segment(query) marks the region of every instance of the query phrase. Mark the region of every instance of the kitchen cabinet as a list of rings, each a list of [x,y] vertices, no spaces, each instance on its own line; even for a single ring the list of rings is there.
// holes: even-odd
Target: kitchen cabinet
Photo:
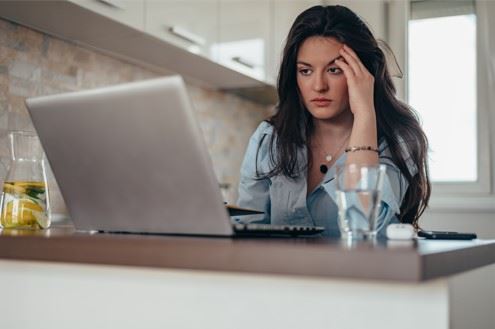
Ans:
[[[219,0],[109,0],[104,2],[95,0],[34,1],[0,1],[0,19],[5,19],[82,46],[100,50],[115,58],[139,65],[144,65],[164,74],[176,73],[184,76],[186,80],[214,89],[219,89],[265,105],[274,105],[277,101],[276,91],[273,85],[267,84],[263,78],[241,72],[238,67],[222,65],[211,49],[219,44]],[[263,11],[263,17],[269,17],[269,11]],[[259,0],[263,8],[270,8]],[[270,30],[264,30],[266,39]],[[223,34],[224,40],[228,40],[228,34]],[[251,23],[256,26],[257,22],[251,18]],[[250,10],[256,12],[253,5]],[[265,19],[264,24],[269,25]],[[243,57],[236,59],[242,61]]]
[[[270,30],[271,26],[270,21],[270,14],[271,4],[269,1],[255,0],[220,0],[219,5],[219,40],[214,49],[214,59],[223,65],[260,80],[264,80],[266,76],[267,63],[269,62]]]
[[[205,57],[212,58],[212,48],[216,43],[218,39],[218,0],[204,0],[200,1],[188,0],[149,0],[144,2],[146,6],[145,23],[145,31],[159,38],[191,52]]]
[[[272,39],[266,81],[272,84],[276,84],[280,63],[282,58],[283,48],[285,46],[286,38],[293,23],[296,17],[306,9],[316,5],[322,5],[323,1],[311,0],[272,0]]]
[[[127,25],[140,30],[144,30],[144,0],[67,0],[87,9]]]

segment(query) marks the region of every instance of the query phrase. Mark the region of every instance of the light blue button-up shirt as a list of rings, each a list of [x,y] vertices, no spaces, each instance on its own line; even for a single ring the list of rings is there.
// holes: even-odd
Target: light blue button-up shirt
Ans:
[[[252,221],[282,225],[297,225],[320,226],[325,227],[324,236],[340,237],[337,218],[338,214],[335,179],[334,179],[336,166],[345,164],[346,154],[342,154],[324,176],[321,182],[311,193],[307,194],[307,172],[295,179],[288,178],[282,175],[274,176],[270,178],[257,179],[256,165],[259,173],[268,173],[274,166],[269,155],[269,145],[274,128],[268,123],[264,121],[258,127],[250,139],[241,168],[240,176],[238,206],[263,211],[264,215],[241,217],[237,219],[244,222]],[[408,187],[408,182],[399,169],[393,162],[387,143],[384,139],[379,146],[379,163],[386,165],[386,176],[383,183],[381,207],[379,211],[378,220],[379,225],[383,223],[382,229],[379,233],[383,234],[383,229],[389,222],[398,222],[398,215],[400,211],[400,205]],[[302,148],[298,154],[299,163],[307,164],[307,148]],[[407,158],[406,162],[410,171],[414,175],[417,170],[411,158]]]

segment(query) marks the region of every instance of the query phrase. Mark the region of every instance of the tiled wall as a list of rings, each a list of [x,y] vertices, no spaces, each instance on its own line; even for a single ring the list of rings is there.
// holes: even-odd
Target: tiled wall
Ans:
[[[34,130],[30,119],[24,104],[24,99],[30,96],[45,95],[68,91],[78,90],[156,77],[158,73],[105,55],[6,21],[0,19],[0,183],[3,182],[10,159],[8,136],[9,130]],[[238,182],[239,169],[248,138],[260,121],[264,119],[268,109],[264,107],[229,94],[205,89],[188,84],[188,90],[197,113],[219,180],[232,185],[227,194],[228,201],[234,201]],[[52,173],[49,172],[49,185],[52,203],[52,208],[55,213],[65,213],[66,209]]]

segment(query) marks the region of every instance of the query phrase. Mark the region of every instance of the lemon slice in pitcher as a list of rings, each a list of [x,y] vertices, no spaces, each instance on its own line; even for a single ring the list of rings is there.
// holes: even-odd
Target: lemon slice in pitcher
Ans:
[[[29,200],[21,200],[20,203],[20,208],[21,206],[23,210],[22,212],[24,219],[28,219],[28,217],[34,218],[39,226],[44,229],[44,228],[48,228],[49,224],[49,220],[45,213],[43,207]]]
[[[18,183],[14,182],[5,182],[3,186],[3,192],[5,193],[9,193],[13,195],[22,194],[26,192],[26,190],[24,186],[20,186]]]
[[[49,227],[50,223],[49,219],[43,211],[39,212],[37,211],[33,211],[32,213],[38,224],[42,229],[45,229]]]

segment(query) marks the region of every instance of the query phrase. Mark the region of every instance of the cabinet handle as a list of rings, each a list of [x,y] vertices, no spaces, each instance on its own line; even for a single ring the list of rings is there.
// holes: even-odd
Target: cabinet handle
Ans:
[[[222,189],[227,189],[231,188],[231,184],[227,182],[219,182],[219,188]]]
[[[117,4],[115,0],[96,0],[96,1],[109,7],[111,7],[117,9],[125,9],[123,5],[118,3]]]
[[[174,35],[179,37],[194,44],[202,46],[206,44],[206,40],[200,36],[197,35],[185,29],[178,26],[171,26],[169,29],[170,33],[174,34]]]
[[[233,60],[231,61],[233,61],[247,67],[251,69],[254,69],[256,65],[238,56],[230,58]]]

